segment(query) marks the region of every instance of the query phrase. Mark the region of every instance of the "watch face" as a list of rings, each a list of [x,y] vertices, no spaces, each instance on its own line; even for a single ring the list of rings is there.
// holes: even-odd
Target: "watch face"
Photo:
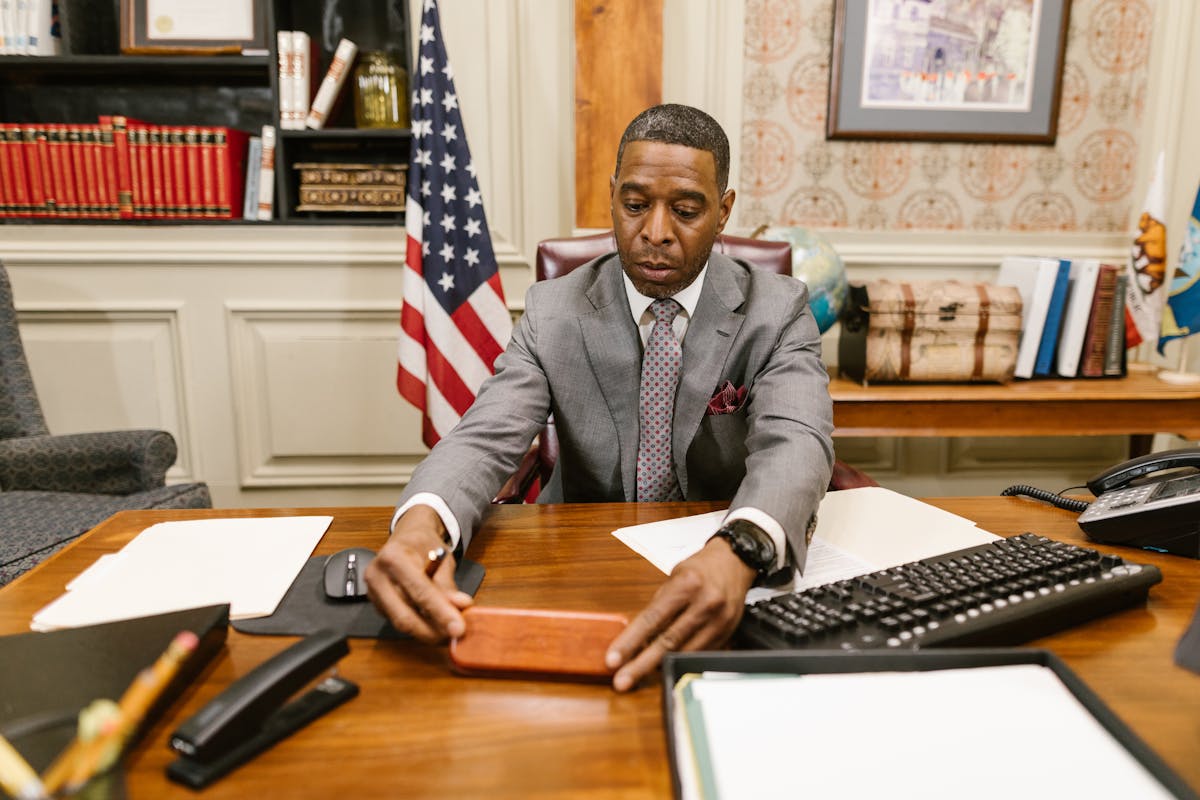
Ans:
[[[728,537],[735,553],[749,566],[761,572],[767,570],[774,562],[774,553],[771,541],[765,534],[759,535],[741,526],[734,524],[728,532]]]

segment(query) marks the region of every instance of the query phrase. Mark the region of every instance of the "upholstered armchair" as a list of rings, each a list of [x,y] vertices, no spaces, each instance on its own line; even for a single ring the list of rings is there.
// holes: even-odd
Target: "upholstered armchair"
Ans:
[[[200,483],[165,486],[165,472],[174,462],[178,451],[172,434],[154,429],[50,435],[35,390],[20,336],[8,274],[0,265],[0,586],[13,579],[117,511],[131,509],[212,507],[207,485]]]
[[[493,500],[493,503],[506,504],[532,502],[541,486],[549,480],[558,456],[558,442],[553,421],[551,419],[538,436],[538,440],[525,455],[517,470]],[[536,280],[546,280],[562,276],[594,258],[617,249],[612,231],[588,236],[547,239],[538,244],[536,256]],[[743,259],[755,267],[787,275],[791,274],[791,246],[786,242],[725,235],[718,235],[712,250],[732,257]],[[833,490],[879,485],[868,474],[840,460],[836,460],[829,488]]]

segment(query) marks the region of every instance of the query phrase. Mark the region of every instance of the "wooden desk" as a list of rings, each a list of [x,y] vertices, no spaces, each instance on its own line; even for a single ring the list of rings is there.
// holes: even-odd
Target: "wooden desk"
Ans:
[[[831,377],[830,392],[834,402],[834,436],[845,437],[1135,435],[1174,433],[1189,439],[1200,439],[1200,386],[1181,386],[1165,383],[1147,373],[1133,373],[1122,379],[1024,380],[1001,384],[874,384],[866,387],[845,378]]]
[[[671,795],[657,681],[629,694],[617,695],[604,685],[462,678],[450,674],[445,649],[402,642],[355,640],[339,671],[362,686],[362,695],[204,791],[204,798],[286,797],[576,797],[665,798]],[[656,570],[609,535],[611,528],[715,509],[712,504],[497,506],[472,546],[472,555],[489,569],[478,598],[483,603],[637,612],[663,579]],[[1165,581],[1152,589],[1149,603],[1036,642],[1055,651],[1194,788],[1200,789],[1200,742],[1194,733],[1200,714],[1200,677],[1175,666],[1171,655],[1200,595],[1200,563],[1177,557],[1123,552],[1161,567]],[[61,592],[66,581],[101,554],[117,549],[148,524],[169,519],[311,513],[311,509],[122,512],[44,564],[0,590],[0,632],[26,632],[31,614]],[[127,761],[130,798],[197,797],[165,779],[168,733],[228,684],[294,639],[243,635],[231,629],[225,652],[138,745]],[[1005,536],[1030,529],[1062,540],[1084,541],[1071,513],[1017,498],[954,498],[931,501]],[[353,545],[378,546],[392,508],[342,508],[319,510],[336,516],[318,554]]]

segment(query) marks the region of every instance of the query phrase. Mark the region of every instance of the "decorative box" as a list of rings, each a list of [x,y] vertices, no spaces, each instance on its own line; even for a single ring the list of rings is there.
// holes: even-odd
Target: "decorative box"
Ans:
[[[940,382],[1007,381],[1013,376],[1022,325],[1022,301],[1016,287],[953,281],[923,281],[901,282],[877,280],[864,285],[852,283],[846,311],[842,315],[838,352],[840,372],[863,383],[876,382]]]
[[[297,212],[395,212],[404,210],[407,164],[296,163],[294,167],[298,173],[299,183]]]

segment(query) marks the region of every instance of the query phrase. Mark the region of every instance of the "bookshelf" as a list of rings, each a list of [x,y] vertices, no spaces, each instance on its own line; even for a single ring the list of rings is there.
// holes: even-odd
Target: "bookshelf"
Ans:
[[[411,75],[408,0],[356,0],[353,4],[331,0],[266,0],[269,53],[256,55],[122,55],[117,49],[116,20],[101,14],[98,24],[115,26],[88,38],[87,52],[69,52],[56,56],[0,56],[0,123],[95,123],[101,115],[122,115],[160,125],[228,126],[257,135],[265,123],[277,126],[274,217],[271,223],[196,219],[92,219],[0,217],[3,223],[137,225],[207,224],[390,225],[403,224],[403,212],[297,212],[299,186],[294,164],[308,162],[406,163],[411,132],[407,129],[358,129],[354,127],[352,80],[347,80],[329,121],[322,130],[284,130],[279,128],[279,86],[275,44],[277,30],[306,30],[316,45],[315,75],[323,77],[339,38],[347,37],[359,45],[359,52],[389,48]]]

